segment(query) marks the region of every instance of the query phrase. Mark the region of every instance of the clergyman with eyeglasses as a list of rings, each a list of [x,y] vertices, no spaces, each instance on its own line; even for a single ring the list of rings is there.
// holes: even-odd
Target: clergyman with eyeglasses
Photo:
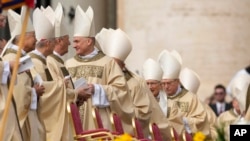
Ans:
[[[165,50],[159,55],[158,59],[159,63],[160,63],[163,70],[163,76],[161,82],[162,87],[165,92],[167,95],[167,103],[168,111],[167,116],[170,123],[175,129],[180,136],[184,131],[186,131],[191,134],[193,134],[199,131],[203,132],[205,135],[209,135],[209,125],[207,121],[207,117],[204,106],[203,105],[196,95],[182,87],[179,79],[179,75],[181,68],[181,64],[176,57],[166,50]]]

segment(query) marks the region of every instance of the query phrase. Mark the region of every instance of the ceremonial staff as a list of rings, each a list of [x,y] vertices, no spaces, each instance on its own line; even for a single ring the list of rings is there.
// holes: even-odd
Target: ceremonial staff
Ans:
[[[25,14],[24,23],[22,24],[22,28],[19,43],[18,41],[18,46],[19,46],[13,69],[11,79],[9,88],[6,102],[5,107],[5,109],[3,113],[3,117],[0,123],[1,123],[0,132],[0,140],[2,140],[3,139],[4,131],[6,124],[7,117],[9,112],[11,101],[13,93],[13,88],[16,81],[18,66],[19,68],[19,61],[21,54],[21,50],[23,49],[24,43],[24,38],[27,26],[28,20],[30,13],[30,7],[27,7],[27,10]]]

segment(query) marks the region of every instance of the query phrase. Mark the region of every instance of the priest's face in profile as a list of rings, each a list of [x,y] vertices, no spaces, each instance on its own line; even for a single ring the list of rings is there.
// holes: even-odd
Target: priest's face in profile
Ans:
[[[93,41],[94,39],[90,37],[83,37],[75,36],[73,39],[73,48],[75,48],[76,52],[77,55],[84,56],[90,54],[94,49],[94,41]]]
[[[69,37],[69,35],[64,35],[66,36],[61,37],[62,43],[61,41],[62,45],[61,44],[62,48],[63,54],[66,54],[68,52],[68,48],[70,44]]]
[[[165,91],[168,96],[172,96],[176,93],[179,86],[179,79],[163,79],[161,82],[163,90]]]
[[[153,80],[149,79],[151,80],[146,80],[148,86],[152,93],[153,93],[154,97],[157,97],[158,96],[161,89],[161,85],[160,81],[156,80]]]
[[[56,41],[55,38],[53,38],[48,40],[47,41],[48,44],[47,49],[48,55],[53,53],[55,46]]]

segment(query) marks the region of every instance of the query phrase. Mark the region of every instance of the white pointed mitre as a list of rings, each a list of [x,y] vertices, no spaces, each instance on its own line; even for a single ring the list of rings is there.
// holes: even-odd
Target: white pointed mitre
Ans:
[[[15,36],[20,34],[21,32],[21,25],[22,27],[20,20],[21,22],[21,18],[19,14],[18,14],[14,11],[10,9],[8,11],[8,16],[7,14],[9,24],[10,34],[11,32],[11,37],[15,37]]]
[[[33,21],[36,35],[36,39],[39,41],[41,41],[43,39],[50,39],[55,37],[54,25],[51,22],[43,13],[39,8],[36,8],[33,13]]]
[[[182,66],[182,58],[179,52],[175,50],[172,50],[170,53],[179,61]]]
[[[161,52],[158,58],[158,62],[159,62],[161,66],[163,71],[163,75],[162,79],[178,79],[179,77],[180,72],[181,68],[181,65],[177,59],[170,53],[166,50],[165,50]]]
[[[55,13],[51,6],[47,6],[46,8],[42,10],[43,9],[40,9],[43,13],[50,21],[54,26],[56,15],[55,17]]]
[[[46,9],[41,5],[40,7],[41,11],[44,11]]]
[[[250,80],[247,74],[241,74],[237,76],[233,81],[231,87],[232,96],[236,98],[238,101],[240,106],[240,110],[243,111],[245,110],[246,106],[247,93],[248,87],[250,83]]]
[[[22,24],[24,21],[26,11],[27,7],[26,6],[22,6],[21,11],[21,15],[20,15],[14,11],[10,9],[8,11],[8,17],[7,15],[8,19],[9,27],[11,35],[11,37],[15,37],[16,35],[20,35],[21,33],[22,28]],[[26,32],[30,32],[34,31],[34,28],[30,19],[29,17],[28,19],[28,23],[26,28]]]
[[[95,44],[98,49],[102,51],[103,51],[104,47],[104,45],[105,45],[107,40],[109,36],[110,30],[105,28],[102,28],[100,32],[96,34],[95,38],[96,40]]]
[[[199,90],[200,82],[200,78],[198,74],[192,70],[188,68],[185,68],[181,70],[179,78],[181,83],[184,87],[186,89],[189,91],[190,91],[195,94],[197,94],[198,88]]]
[[[108,39],[106,43],[103,47],[104,47],[103,50],[105,54],[111,57],[117,58],[118,59],[122,61],[124,61],[127,57],[131,51],[132,49],[132,45],[130,40],[126,33],[124,32],[120,29],[116,29],[116,30],[111,31]]]
[[[34,27],[30,17],[29,15],[28,22],[26,29],[26,32],[29,32],[34,31]],[[21,11],[21,18],[23,24],[25,18],[25,14],[27,10],[27,6],[22,6]]]
[[[163,71],[164,68],[162,68],[166,66],[162,66],[163,60],[163,55],[165,54],[169,54],[170,52],[168,50],[164,49],[163,52],[162,50],[158,56],[158,59],[157,60],[160,65]]]
[[[55,10],[55,37],[61,37],[67,35],[68,35],[68,33],[64,17],[63,8],[61,3],[59,2]]]
[[[150,58],[149,58],[144,62],[143,67],[142,73],[145,80],[154,80],[161,81],[163,73],[163,72],[159,63],[154,60]]]
[[[168,53],[169,53],[169,51],[165,49],[163,51],[162,50],[158,56],[158,57],[157,61],[160,63],[160,59],[161,59],[163,54]]]
[[[74,36],[91,37],[95,37],[95,33],[94,20],[94,15],[93,10],[90,6],[87,10],[86,13],[82,10],[80,6],[78,5],[76,8],[75,15],[74,32]]]

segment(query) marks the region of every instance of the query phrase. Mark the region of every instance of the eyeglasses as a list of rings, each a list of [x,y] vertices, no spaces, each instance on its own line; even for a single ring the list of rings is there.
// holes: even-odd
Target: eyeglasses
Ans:
[[[161,82],[161,85],[165,86],[166,85],[172,85],[173,83],[174,82],[178,79],[174,79],[176,80],[172,80],[167,82]]]
[[[224,95],[226,93],[222,92],[217,92],[219,93],[213,93],[216,95]]]
[[[151,86],[159,84],[161,82],[147,82],[147,85],[153,85]]]

